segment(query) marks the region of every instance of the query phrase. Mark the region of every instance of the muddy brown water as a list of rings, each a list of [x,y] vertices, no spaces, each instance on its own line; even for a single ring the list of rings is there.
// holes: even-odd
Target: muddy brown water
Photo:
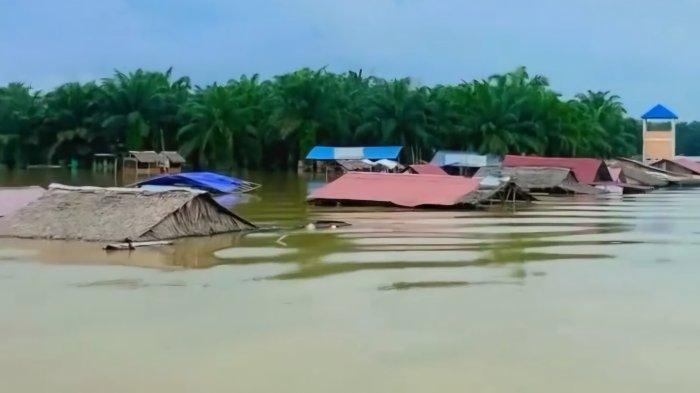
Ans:
[[[323,181],[289,174],[244,173],[240,176],[265,184],[261,190],[236,202],[234,212],[273,230],[178,240],[173,246],[107,254],[94,243],[0,239],[0,379],[5,392],[388,392],[466,391],[481,392],[696,392],[700,386],[700,375],[696,371],[700,349],[700,258],[700,189],[663,190],[644,195],[608,199],[554,198],[513,209],[496,208],[484,211],[430,211],[371,208],[312,207],[303,203],[307,191]],[[0,185],[63,183],[113,185],[113,178],[81,171],[0,172]],[[353,225],[344,228],[312,231],[300,229],[307,222],[320,219],[343,220]]]

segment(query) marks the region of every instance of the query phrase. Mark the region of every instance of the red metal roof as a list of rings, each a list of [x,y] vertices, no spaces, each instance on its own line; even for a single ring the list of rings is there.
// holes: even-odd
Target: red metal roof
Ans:
[[[460,204],[467,195],[477,190],[479,186],[478,179],[458,176],[440,175],[407,174],[355,172],[349,172],[332,182],[322,187],[311,194],[307,200],[351,201],[364,202],[386,203],[406,207],[412,207],[428,205],[439,206],[451,206]]]
[[[675,163],[695,173],[696,174],[700,174],[700,163],[697,162],[691,159],[683,157],[674,160]]]
[[[582,183],[589,184],[599,181],[610,181],[612,178],[602,160],[591,158],[542,157],[536,156],[526,156],[506,155],[502,165],[506,167],[529,167],[533,166],[542,167],[556,167],[567,168],[571,170],[578,181]]]
[[[409,166],[411,171],[417,174],[423,174],[444,175],[449,175],[443,169],[435,165],[431,164],[415,164]]]
[[[0,188],[0,217],[7,216],[22,208],[42,196],[46,190],[37,186],[31,187],[14,187]]]

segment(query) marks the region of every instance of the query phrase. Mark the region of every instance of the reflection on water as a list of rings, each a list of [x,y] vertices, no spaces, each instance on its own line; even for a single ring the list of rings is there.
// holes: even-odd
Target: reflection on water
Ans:
[[[374,392],[389,391],[473,391],[617,392],[695,391],[700,382],[694,366],[700,344],[697,310],[700,242],[700,189],[677,189],[611,199],[552,198],[516,208],[463,211],[317,207],[304,204],[307,190],[320,182],[291,174],[239,173],[240,177],[264,184],[254,195],[227,200],[235,212],[265,228],[261,231],[176,240],[172,246],[106,253],[96,243],[0,239],[0,370],[0,376],[11,391],[134,391],[235,391]],[[0,173],[1,185],[64,183],[112,185],[110,176],[62,172]],[[308,223],[322,220],[348,222],[350,227],[306,229]]]

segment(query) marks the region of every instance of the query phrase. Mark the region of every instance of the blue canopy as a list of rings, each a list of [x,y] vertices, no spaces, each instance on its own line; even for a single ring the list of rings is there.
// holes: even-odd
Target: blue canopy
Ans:
[[[195,188],[204,190],[213,193],[232,193],[237,191],[245,182],[239,179],[210,172],[188,172],[190,173],[170,174],[162,175],[139,182],[137,186],[144,186],[148,185],[155,186],[178,186]]]
[[[311,160],[357,160],[368,159],[372,160],[387,159],[396,160],[403,146],[381,146],[359,147],[342,147],[316,146],[307,154],[306,159]]]
[[[644,114],[642,115],[642,119],[678,119],[677,115],[667,108],[660,104],[658,104],[652,108]]]

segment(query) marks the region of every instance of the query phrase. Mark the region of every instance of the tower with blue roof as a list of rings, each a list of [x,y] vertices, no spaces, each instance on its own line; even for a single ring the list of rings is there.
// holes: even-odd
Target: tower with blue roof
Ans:
[[[675,143],[676,123],[678,116],[668,108],[660,104],[658,104],[642,115],[643,135],[643,145],[642,158],[644,163],[649,163],[664,159],[673,160],[675,157]]]

